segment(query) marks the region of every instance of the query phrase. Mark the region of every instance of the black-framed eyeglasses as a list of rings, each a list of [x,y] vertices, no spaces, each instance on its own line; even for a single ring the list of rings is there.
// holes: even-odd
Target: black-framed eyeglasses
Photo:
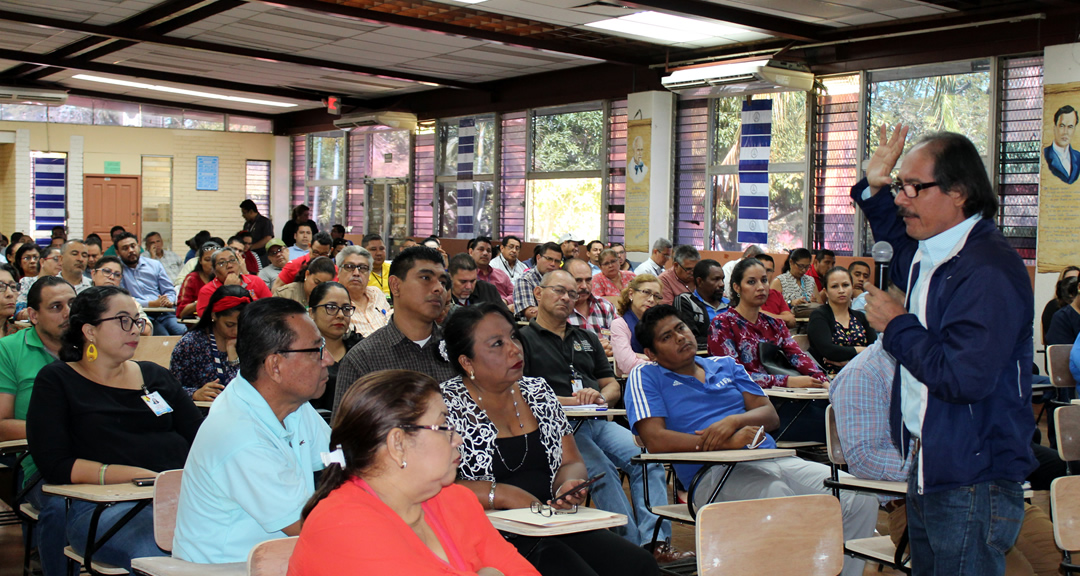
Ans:
[[[137,326],[140,332],[146,327],[147,320],[143,318],[136,318],[129,316],[120,315],[113,317],[100,319],[90,324],[96,326],[107,321],[116,320],[120,322],[121,329],[126,332],[130,332],[133,326]]]
[[[318,353],[318,357],[322,358],[326,346],[325,339],[324,339],[319,347],[308,348],[302,349],[281,349],[276,351],[277,354],[296,353]]]
[[[122,278],[122,272],[116,272],[103,268],[101,268],[96,271],[110,279],[118,279]]]
[[[909,198],[916,198],[922,190],[933,187],[938,186],[938,182],[932,182],[916,184],[910,183],[904,183],[898,179],[895,179],[891,185],[892,193],[895,198],[898,195],[900,190],[903,190],[905,196]]]
[[[574,290],[569,290],[564,287],[560,286],[539,286],[543,289],[549,289],[558,297],[568,296],[571,300],[575,301],[579,298],[580,293]]]
[[[346,317],[351,317],[351,316],[355,310],[355,306],[350,305],[342,306],[335,304],[321,304],[323,305],[312,306],[311,309],[323,308],[327,315],[332,317],[337,315],[339,311]]]
[[[366,264],[360,264],[346,263],[341,266],[341,269],[349,273],[351,273],[358,270],[362,273],[367,273],[371,271],[371,266]]]
[[[565,515],[574,514],[578,511],[578,507],[575,503],[571,509],[563,509],[553,508],[548,504],[537,501],[533,501],[531,504],[530,509],[532,513],[547,517],[551,517],[553,515]]]
[[[447,432],[450,440],[453,441],[453,435],[457,430],[452,424],[440,425],[409,425],[403,425],[399,427],[403,429],[424,430],[438,431]]]
[[[220,267],[225,267],[231,264],[238,264],[240,260],[234,259],[229,259],[225,260],[220,260],[215,263],[215,266]]]
[[[20,286],[18,282],[14,282],[10,283],[0,282],[0,293],[2,293],[6,290],[10,290],[11,292],[18,293],[20,292]]]

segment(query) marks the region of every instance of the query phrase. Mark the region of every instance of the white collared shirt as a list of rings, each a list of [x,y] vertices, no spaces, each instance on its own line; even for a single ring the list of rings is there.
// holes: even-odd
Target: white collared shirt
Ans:
[[[1064,173],[1069,174],[1072,172],[1071,161],[1071,147],[1063,148],[1058,146],[1055,141],[1052,145],[1053,150],[1064,168]]]

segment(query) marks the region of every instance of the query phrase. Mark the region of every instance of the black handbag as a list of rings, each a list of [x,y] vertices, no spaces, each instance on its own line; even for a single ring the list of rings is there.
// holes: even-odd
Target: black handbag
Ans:
[[[802,375],[791,363],[786,356],[781,348],[772,342],[760,341],[758,345],[758,350],[760,362],[767,373],[771,375],[801,376]]]

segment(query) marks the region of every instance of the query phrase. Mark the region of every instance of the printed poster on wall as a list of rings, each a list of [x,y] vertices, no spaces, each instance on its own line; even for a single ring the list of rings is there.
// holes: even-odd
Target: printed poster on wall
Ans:
[[[1037,267],[1038,273],[1056,273],[1068,265],[1075,265],[1077,261],[1076,236],[1080,215],[1080,144],[1076,127],[1080,118],[1080,69],[1072,57],[1074,49],[1080,49],[1078,45],[1047,47],[1044,60],[1044,93],[1042,135],[1040,147],[1040,167]]]
[[[196,171],[196,190],[218,191],[219,159],[217,156],[197,156]]]
[[[625,247],[627,251],[650,252],[649,234],[650,180],[648,176],[651,159],[651,119],[629,120],[627,132],[627,149],[629,158],[627,162],[625,184],[626,188],[624,222]]]

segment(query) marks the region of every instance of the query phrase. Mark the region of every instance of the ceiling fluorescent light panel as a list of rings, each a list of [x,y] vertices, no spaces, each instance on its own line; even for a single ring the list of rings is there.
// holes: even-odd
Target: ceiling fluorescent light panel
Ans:
[[[139,82],[103,77],[84,74],[76,74],[72,79],[102,83],[139,89],[190,96],[201,98],[285,108],[298,107],[296,103],[291,103],[225,95],[168,86],[149,84]]]

